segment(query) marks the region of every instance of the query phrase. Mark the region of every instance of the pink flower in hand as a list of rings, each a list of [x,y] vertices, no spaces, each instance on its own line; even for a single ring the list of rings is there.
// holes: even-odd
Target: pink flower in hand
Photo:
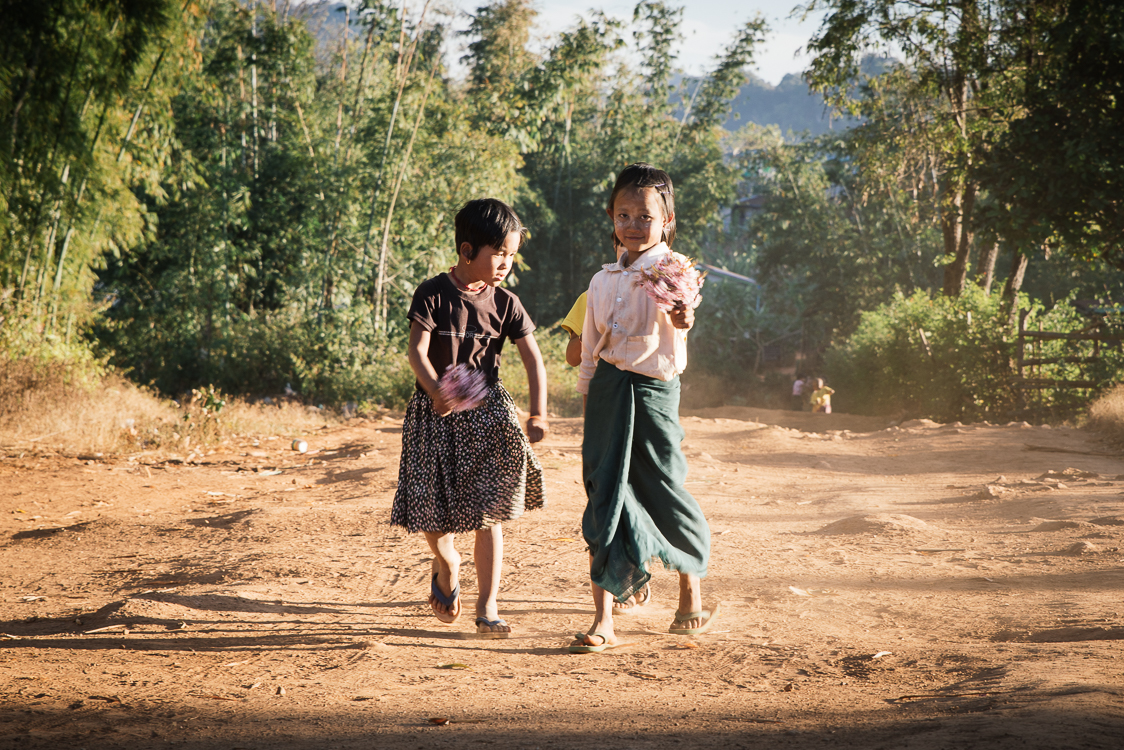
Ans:
[[[438,382],[439,394],[454,412],[466,411],[477,407],[487,397],[488,387],[487,380],[483,372],[470,368],[462,363],[448,366]]]
[[[691,260],[679,254],[672,253],[649,267],[640,269],[636,277],[636,283],[642,286],[647,294],[663,312],[669,312],[678,307],[683,306],[694,310],[701,302],[701,289],[703,279]]]

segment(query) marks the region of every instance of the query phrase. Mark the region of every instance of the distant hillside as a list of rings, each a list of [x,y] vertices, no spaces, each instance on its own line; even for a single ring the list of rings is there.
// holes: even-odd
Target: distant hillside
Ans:
[[[831,117],[821,94],[811,91],[799,74],[787,74],[778,86],[774,86],[751,74],[750,79],[742,88],[732,104],[730,117],[725,124],[726,129],[735,130],[749,121],[763,126],[775,124],[785,133],[791,132],[797,136],[805,132],[814,136],[830,131],[847,129],[852,121]]]

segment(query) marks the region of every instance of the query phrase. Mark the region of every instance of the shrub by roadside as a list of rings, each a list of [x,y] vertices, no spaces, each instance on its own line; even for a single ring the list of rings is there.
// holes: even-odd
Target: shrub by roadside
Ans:
[[[1106,392],[1091,404],[1085,426],[1102,433],[1113,444],[1124,447],[1124,385],[1119,385]]]
[[[943,421],[1000,421],[1029,418],[1036,421],[1064,421],[1084,411],[1089,397],[1088,391],[1046,389],[1026,392],[1025,411],[1020,410],[1019,395],[1013,380],[1017,332],[1008,325],[1008,306],[999,295],[985,295],[979,287],[971,286],[955,299],[919,291],[910,296],[898,295],[890,302],[864,314],[857,329],[848,339],[829,350],[825,357],[829,382],[838,394],[833,399],[840,411],[859,414],[897,414]],[[1103,349],[1101,358],[1085,368],[1074,362],[1043,364],[1027,374],[1037,378],[1067,380],[1091,378],[1107,384],[1118,381],[1124,372],[1124,353]],[[1048,311],[1038,302],[1021,297],[1018,307],[1031,310],[1026,327],[1055,331],[1076,331],[1088,324],[1065,299]],[[1069,341],[1042,341],[1032,356],[1046,358],[1080,354]]]

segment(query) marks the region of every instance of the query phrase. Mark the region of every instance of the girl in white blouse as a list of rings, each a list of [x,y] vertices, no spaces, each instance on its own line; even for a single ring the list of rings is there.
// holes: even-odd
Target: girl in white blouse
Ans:
[[[582,335],[582,360],[578,388],[586,397],[583,449],[583,473],[588,502],[583,516],[583,535],[590,548],[592,589],[596,613],[594,623],[585,634],[577,634],[569,650],[576,653],[600,652],[617,645],[613,624],[613,600],[623,603],[634,597],[645,604],[650,597],[648,564],[654,556],[680,575],[679,606],[668,632],[692,636],[710,629],[719,608],[703,609],[699,579],[706,575],[710,543],[709,527],[696,500],[683,487],[688,467],[680,447],[684,434],[678,420],[679,376],[687,362],[686,336],[694,321],[693,310],[683,305],[669,313],[661,311],[636,282],[637,273],[670,254],[675,237],[674,189],[668,173],[640,162],[621,170],[606,210],[613,221],[613,242],[624,248],[616,263],[606,264],[590,283]]]

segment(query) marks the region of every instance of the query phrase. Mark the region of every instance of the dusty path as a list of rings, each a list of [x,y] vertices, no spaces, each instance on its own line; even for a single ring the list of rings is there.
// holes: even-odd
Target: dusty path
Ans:
[[[399,428],[395,420],[358,421],[307,436],[313,455],[289,451],[290,435],[242,442],[188,464],[153,455],[103,461],[11,453],[0,461],[0,748],[92,748],[672,747],[1119,748],[1124,734],[1124,602],[1124,464],[1072,429],[912,424],[886,430],[868,420],[737,409],[685,418],[691,489],[705,508],[715,537],[705,599],[723,602],[716,631],[691,640],[666,634],[675,602],[675,576],[657,571],[654,607],[618,626],[629,646],[591,657],[568,655],[563,646],[591,620],[580,520],[580,423],[555,419],[552,437],[541,448],[551,505],[506,527],[507,562],[500,609],[519,633],[508,641],[477,640],[468,613],[451,629],[436,623],[425,603],[430,562],[425,543],[386,526],[397,467]],[[475,600],[470,545],[464,539],[466,606]]]

